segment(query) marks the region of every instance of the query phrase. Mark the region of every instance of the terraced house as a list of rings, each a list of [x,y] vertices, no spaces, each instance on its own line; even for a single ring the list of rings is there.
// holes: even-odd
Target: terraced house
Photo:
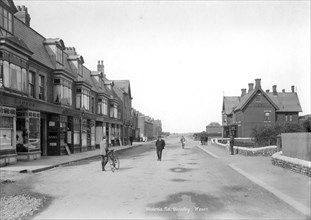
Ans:
[[[299,112],[302,112],[298,96],[295,91],[295,87],[291,85],[291,91],[286,93],[285,89],[278,93],[276,84],[272,88],[272,92],[269,90],[264,91],[261,87],[261,79],[255,79],[255,89],[253,83],[249,83],[248,93],[245,88],[240,91],[242,91],[240,96],[223,96],[222,117],[223,137],[227,137],[231,134],[237,137],[250,137],[253,128],[257,126],[271,126],[280,123],[290,122],[293,123],[298,123]]]
[[[103,135],[107,135],[111,144],[118,144],[130,133],[131,99],[130,84],[127,80],[124,87],[122,82],[120,88],[116,88],[119,83],[118,81],[108,80],[104,72],[104,66],[102,61],[98,63],[96,71],[92,71],[85,67],[83,56],[79,55],[74,47],[66,47],[64,41],[59,38],[46,38],[30,27],[30,16],[26,7],[16,7],[12,0],[2,0],[0,4],[0,153],[1,165],[22,160],[38,159],[43,155],[61,155],[86,151],[95,149]],[[119,89],[125,97],[118,97]]]

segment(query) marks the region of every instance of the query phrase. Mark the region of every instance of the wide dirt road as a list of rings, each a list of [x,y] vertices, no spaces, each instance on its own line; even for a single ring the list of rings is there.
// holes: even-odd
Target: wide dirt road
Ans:
[[[101,172],[100,160],[91,160],[65,167],[57,168],[44,172],[35,175],[33,190],[40,193],[47,194],[53,197],[51,204],[42,212],[35,219],[177,219],[268,219],[303,219],[303,216],[268,192],[249,181],[221,161],[210,156],[195,146],[199,143],[191,141],[187,138],[186,148],[182,150],[179,141],[180,137],[170,137],[166,140],[167,146],[163,153],[162,162],[156,160],[154,144],[120,152],[121,168],[113,174],[107,164],[107,172]]]

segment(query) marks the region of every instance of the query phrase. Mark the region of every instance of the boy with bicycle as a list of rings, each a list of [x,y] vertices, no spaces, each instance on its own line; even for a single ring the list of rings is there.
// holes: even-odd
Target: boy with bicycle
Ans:
[[[105,171],[105,167],[108,162],[108,154],[107,156],[108,148],[108,142],[106,136],[103,136],[103,138],[100,143],[100,151],[101,159],[102,171]]]

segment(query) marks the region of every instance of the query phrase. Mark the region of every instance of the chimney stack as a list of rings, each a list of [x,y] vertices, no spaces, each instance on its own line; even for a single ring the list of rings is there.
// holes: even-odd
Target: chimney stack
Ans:
[[[273,87],[273,95],[276,96],[277,96],[277,86],[275,85],[273,85],[272,89]]]
[[[256,90],[257,88],[261,88],[261,79],[255,79],[255,86]]]
[[[104,73],[104,67],[103,60],[99,61],[98,60],[97,71],[100,72]]]
[[[17,8],[17,13],[16,11],[15,16],[19,19],[29,27],[30,27],[30,21],[31,19],[29,14],[28,11],[27,6],[26,8],[23,4],[23,6],[19,6],[15,7]]]
[[[295,86],[293,85],[292,84],[291,89],[292,93],[296,92],[295,91]]]
[[[285,93],[285,89],[282,89],[282,92]]]
[[[246,95],[246,89],[244,88],[240,90],[242,91],[241,97],[244,97],[242,96]]]
[[[252,91],[253,89],[254,84],[252,83],[247,84],[249,85],[249,88],[248,93]]]

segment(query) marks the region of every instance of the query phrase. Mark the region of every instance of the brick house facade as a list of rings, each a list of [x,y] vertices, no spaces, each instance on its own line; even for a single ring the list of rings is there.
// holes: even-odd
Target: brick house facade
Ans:
[[[249,83],[249,88],[246,94],[246,89],[242,89],[242,94],[239,96],[223,97],[222,120],[223,132],[223,136],[226,137],[233,133],[237,137],[249,137],[254,127],[259,126],[270,126],[287,122],[298,123],[298,114],[302,111],[297,94],[294,90],[294,86],[291,87],[291,92],[285,92],[285,89],[281,92],[277,92],[276,85],[273,86],[273,90],[271,93],[269,90],[263,91],[261,87],[261,79],[255,79],[255,89],[253,83]]]

